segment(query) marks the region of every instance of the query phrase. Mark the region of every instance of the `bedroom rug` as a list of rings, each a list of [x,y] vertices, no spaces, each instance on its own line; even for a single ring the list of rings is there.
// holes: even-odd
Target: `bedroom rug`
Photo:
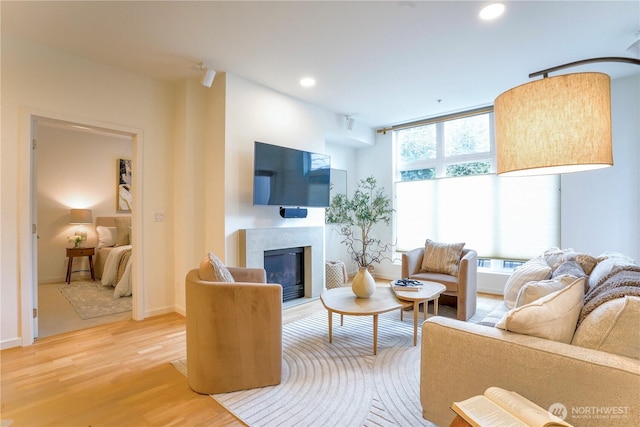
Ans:
[[[420,343],[413,347],[413,316],[411,312],[404,313],[404,321],[400,321],[399,310],[379,315],[378,336],[378,356],[372,355],[372,316],[344,316],[344,326],[339,326],[339,315],[334,314],[333,344],[328,344],[327,313],[322,311],[283,326],[283,371],[281,385],[215,395],[211,396],[250,426],[433,426],[423,418],[419,395]],[[439,315],[455,318],[455,310],[441,305]],[[172,364],[186,376],[186,358]],[[486,313],[478,313],[474,318],[482,319]]]
[[[71,281],[70,284],[61,284],[57,286],[64,297],[69,301],[80,318],[84,320],[133,310],[132,309],[132,297],[114,298],[114,288],[110,286],[104,286],[98,281]]]

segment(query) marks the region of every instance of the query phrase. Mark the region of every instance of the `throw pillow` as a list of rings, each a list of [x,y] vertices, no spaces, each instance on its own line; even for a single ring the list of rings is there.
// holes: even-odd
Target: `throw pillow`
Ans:
[[[589,254],[583,253],[570,252],[565,255],[565,261],[574,261],[578,263],[586,275],[590,274],[595,266],[599,260]]]
[[[116,233],[117,235],[116,227],[97,226],[96,230],[98,237],[98,248],[107,247],[111,247],[115,245],[116,239]]]
[[[199,276],[201,280],[215,282],[235,282],[234,278],[224,264],[213,252],[210,252],[201,263],[199,271]]]
[[[581,266],[575,261],[566,261],[559,265],[552,274],[552,278],[564,275],[570,275],[578,278],[581,277],[586,277],[585,273]]]
[[[580,278],[570,285],[558,291],[552,293],[527,305],[510,310],[498,323],[496,327],[517,333],[534,336],[545,339],[562,342],[569,344],[573,337],[579,315],[582,308],[584,295],[584,278]]]
[[[519,291],[526,283],[533,281],[548,280],[551,276],[552,270],[541,255],[528,261],[516,268],[509,278],[507,280],[504,291],[504,301],[508,308],[514,308]]]
[[[548,249],[541,255],[543,260],[553,269],[564,261],[564,255],[565,251],[557,247],[553,247]]]
[[[589,276],[589,288],[593,288],[598,283],[606,276],[611,273],[614,267],[618,266],[631,265],[635,264],[634,260],[622,254],[616,253],[604,253],[598,257],[598,262]]]
[[[568,275],[563,275],[547,280],[535,281],[529,282],[522,287],[519,292],[516,300],[515,307],[517,308],[535,301],[547,295],[562,289],[571,284],[576,280],[576,278]]]
[[[425,243],[425,250],[421,270],[423,272],[430,272],[446,274],[457,277],[459,270],[459,265],[463,248],[466,243],[440,243],[427,239]]]
[[[118,217],[114,218],[117,230],[115,246],[122,246],[130,244],[129,232],[129,228],[131,224],[131,217]]]
[[[606,302],[595,309],[579,324],[571,343],[574,345],[616,354],[640,360],[640,329],[636,323],[640,315],[640,297],[628,296],[623,298],[618,298]]]

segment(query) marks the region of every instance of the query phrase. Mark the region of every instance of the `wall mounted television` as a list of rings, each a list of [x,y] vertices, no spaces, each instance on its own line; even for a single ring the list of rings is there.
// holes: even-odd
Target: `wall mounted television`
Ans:
[[[330,200],[330,156],[254,141],[254,172],[253,205],[269,205],[303,207],[328,207]]]

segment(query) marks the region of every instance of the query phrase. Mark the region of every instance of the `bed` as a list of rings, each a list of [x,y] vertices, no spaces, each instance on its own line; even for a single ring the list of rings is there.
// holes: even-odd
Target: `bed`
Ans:
[[[114,286],[114,297],[118,298],[132,295],[132,276],[131,272],[133,259],[132,254],[132,248],[130,236],[131,232],[131,218],[122,216],[116,217],[97,217],[95,225],[98,238],[94,267],[96,276],[104,286]]]

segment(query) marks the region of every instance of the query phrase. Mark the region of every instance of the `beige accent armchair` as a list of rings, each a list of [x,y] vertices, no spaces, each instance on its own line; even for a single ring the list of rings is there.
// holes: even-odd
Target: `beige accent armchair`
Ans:
[[[446,286],[446,290],[442,295],[456,298],[457,314],[457,319],[466,321],[474,315],[476,311],[477,295],[477,251],[470,249],[463,249],[460,260],[458,277],[440,273],[426,272],[421,272],[425,248],[421,247],[402,254],[402,278],[409,278],[417,280],[421,280],[438,282]],[[439,301],[445,301],[447,298],[443,298]]]
[[[253,268],[228,268],[236,283],[206,281],[213,277],[213,268],[206,258],[198,269],[190,270],[186,277],[186,328],[188,384],[194,391],[204,394],[214,394],[274,385],[281,383],[282,361],[282,287],[278,284],[266,284],[266,270]]]

